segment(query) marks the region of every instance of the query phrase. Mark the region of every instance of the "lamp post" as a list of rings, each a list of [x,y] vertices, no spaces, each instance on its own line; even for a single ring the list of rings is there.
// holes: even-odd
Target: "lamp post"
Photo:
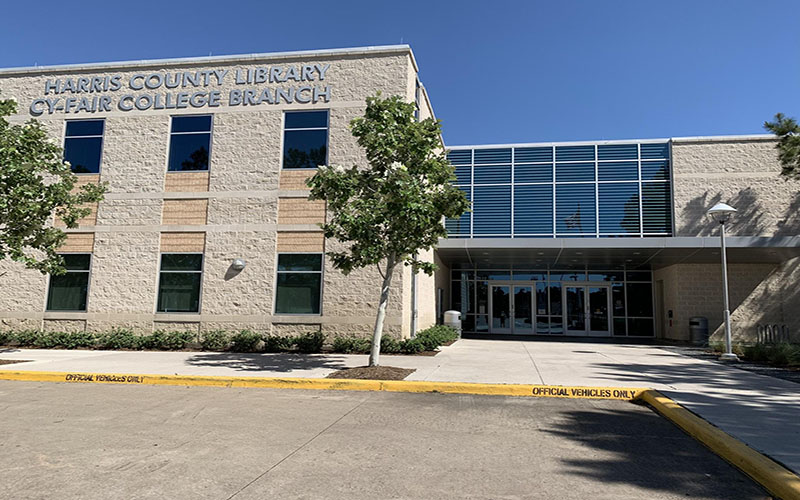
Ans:
[[[724,203],[718,203],[708,211],[708,215],[714,218],[720,225],[722,275],[723,291],[724,315],[725,337],[726,350],[719,358],[724,361],[738,361],[737,355],[732,352],[730,317],[728,290],[726,252],[725,235],[725,225],[729,220],[731,216],[737,212],[736,209]]]

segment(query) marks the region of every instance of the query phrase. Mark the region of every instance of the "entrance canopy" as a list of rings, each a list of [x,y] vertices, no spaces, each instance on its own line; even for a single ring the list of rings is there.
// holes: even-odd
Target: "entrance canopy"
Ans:
[[[646,238],[452,238],[439,240],[438,256],[449,266],[456,264],[486,268],[511,266],[517,268],[599,268],[609,269],[625,267],[629,269],[644,268],[657,269],[680,263],[717,263],[720,259],[720,237],[651,237]],[[726,238],[729,263],[778,263],[800,256],[800,237],[754,237],[732,236]]]

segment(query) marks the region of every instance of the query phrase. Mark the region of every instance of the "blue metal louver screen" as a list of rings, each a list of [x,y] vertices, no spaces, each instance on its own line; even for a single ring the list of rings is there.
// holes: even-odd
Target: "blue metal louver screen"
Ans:
[[[450,237],[562,237],[668,236],[672,232],[670,150],[668,142],[633,142],[551,145],[493,148],[461,148],[448,152],[448,158],[455,168],[456,184],[472,198],[472,213],[445,223]]]

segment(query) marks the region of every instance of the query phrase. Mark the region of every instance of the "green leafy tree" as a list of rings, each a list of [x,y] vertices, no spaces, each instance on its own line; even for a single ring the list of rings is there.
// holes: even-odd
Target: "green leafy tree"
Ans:
[[[777,113],[772,122],[768,121],[764,123],[764,128],[778,136],[779,141],[776,147],[779,152],[779,157],[782,167],[781,175],[794,179],[800,179],[800,126],[794,118],[789,118],[781,113]]]
[[[393,274],[398,266],[404,265],[431,275],[435,269],[435,264],[418,259],[418,253],[433,248],[446,233],[443,223],[444,217],[457,218],[469,208],[465,194],[451,184],[455,174],[442,149],[440,122],[429,118],[418,123],[414,116],[415,104],[405,102],[398,96],[383,98],[379,95],[367,98],[367,108],[364,116],[353,120],[350,125],[352,133],[366,153],[367,165],[344,168],[340,166],[324,166],[307,182],[311,189],[310,199],[327,201],[329,220],[322,226],[326,238],[332,238],[349,245],[345,251],[327,253],[335,267],[347,275],[353,270],[375,265],[383,279],[373,334],[369,365],[379,365],[381,337]]]
[[[54,216],[60,218],[68,228],[75,228],[79,219],[89,214],[90,210],[84,204],[101,200],[105,191],[104,185],[88,184],[77,190],[73,190],[77,177],[71,172],[69,163],[63,162],[63,150],[47,137],[46,132],[38,122],[31,120],[23,124],[12,124],[5,118],[16,113],[16,101],[12,99],[0,99],[0,260],[8,258],[45,273],[60,274],[64,272],[63,261],[56,252],[67,236],[63,231],[49,225]]]

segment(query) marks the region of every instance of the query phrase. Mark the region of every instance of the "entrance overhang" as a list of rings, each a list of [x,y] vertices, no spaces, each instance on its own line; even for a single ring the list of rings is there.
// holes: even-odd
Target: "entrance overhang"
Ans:
[[[657,269],[680,263],[718,263],[720,259],[720,239],[716,237],[653,237],[649,238],[457,238],[440,239],[437,253],[444,263],[449,266],[457,264],[486,268],[511,266],[517,268],[576,268],[615,269],[625,267],[629,269],[644,268]],[[800,236],[771,237],[730,236],[726,238],[729,263],[779,263],[800,256]]]

